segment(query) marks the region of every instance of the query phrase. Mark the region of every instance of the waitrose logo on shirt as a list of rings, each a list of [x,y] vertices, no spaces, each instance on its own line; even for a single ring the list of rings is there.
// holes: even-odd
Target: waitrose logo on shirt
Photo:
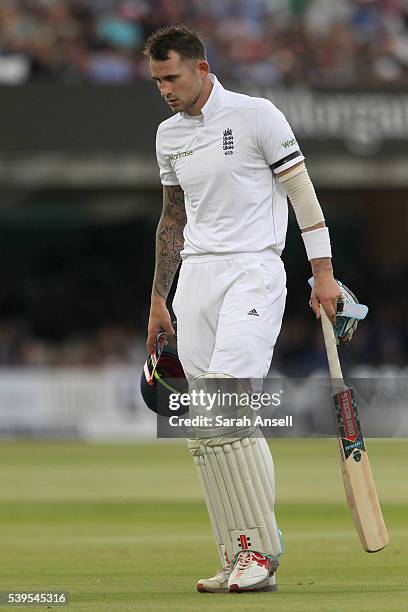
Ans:
[[[187,151],[179,152],[175,154],[171,154],[168,156],[170,161],[174,161],[180,159],[180,158],[189,156],[193,154],[193,150],[191,150]]]

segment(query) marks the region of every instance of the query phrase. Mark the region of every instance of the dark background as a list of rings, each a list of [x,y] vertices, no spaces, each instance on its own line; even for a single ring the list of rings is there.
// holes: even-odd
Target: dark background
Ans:
[[[285,2],[164,2],[72,1],[38,2],[18,0],[0,4],[0,365],[21,366],[103,365],[109,363],[134,363],[145,340],[154,257],[154,235],[161,208],[161,190],[154,153],[156,125],[169,114],[150,78],[141,50],[148,34],[161,25],[183,22],[198,29],[206,44],[212,69],[230,89],[270,98],[284,111],[296,133],[331,230],[336,275],[371,309],[343,360],[345,364],[362,363],[377,366],[406,366],[408,342],[407,308],[408,177],[407,173],[408,129],[407,63],[403,51],[408,22],[405,3],[351,0],[341,5],[328,3],[323,13],[315,0]],[[324,363],[320,330],[308,307],[310,269],[293,215],[291,217],[284,259],[288,274],[288,302],[273,365],[289,374],[302,377]]]

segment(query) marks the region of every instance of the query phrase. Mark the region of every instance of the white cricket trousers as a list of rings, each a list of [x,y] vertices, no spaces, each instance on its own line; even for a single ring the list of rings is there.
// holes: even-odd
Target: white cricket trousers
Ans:
[[[282,259],[274,253],[262,254],[249,253],[231,256],[206,256],[188,257],[182,263],[176,292],[173,302],[173,309],[177,318],[178,353],[188,381],[207,372],[227,374],[239,379],[264,379],[268,373],[275,343],[281,327],[286,297],[286,275]]]

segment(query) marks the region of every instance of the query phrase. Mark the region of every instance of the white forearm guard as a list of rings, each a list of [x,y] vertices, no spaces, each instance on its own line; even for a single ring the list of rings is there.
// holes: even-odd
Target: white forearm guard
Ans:
[[[281,176],[278,175],[277,179],[283,186],[288,196],[295,213],[297,221],[301,230],[315,225],[325,220],[324,219],[323,213],[305,165],[302,163],[293,170]]]
[[[303,163],[291,171],[281,176],[278,175],[278,181],[283,185],[293,207],[297,221],[301,230],[314,226],[324,221],[324,216],[313,186],[305,166]],[[302,237],[305,245],[308,259],[322,258],[331,257],[331,248],[328,228],[324,227],[302,233]]]

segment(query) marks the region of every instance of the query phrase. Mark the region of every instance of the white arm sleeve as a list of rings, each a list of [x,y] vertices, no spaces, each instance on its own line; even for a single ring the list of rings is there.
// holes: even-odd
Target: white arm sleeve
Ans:
[[[282,176],[278,176],[278,180],[284,187],[295,213],[300,229],[311,227],[324,220],[324,216],[311,181],[306,168],[304,164],[302,164],[286,174]]]
[[[304,160],[304,159],[292,130],[283,113],[268,100],[260,98],[258,110],[258,141],[260,149],[266,162],[275,174],[283,171]]]
[[[172,186],[180,184],[175,173],[168,156],[164,153],[163,148],[163,136],[159,126],[156,137],[156,153],[157,161],[160,171],[160,177],[161,181],[164,186]]]

